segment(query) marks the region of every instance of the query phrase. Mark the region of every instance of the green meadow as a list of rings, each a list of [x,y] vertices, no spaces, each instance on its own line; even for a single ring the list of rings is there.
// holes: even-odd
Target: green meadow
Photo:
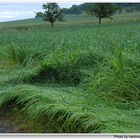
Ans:
[[[53,29],[49,23],[44,22],[40,19],[33,19],[10,22],[0,23],[0,106],[1,112],[8,113],[15,116],[14,122],[17,126],[17,132],[24,130],[25,132],[58,133],[140,133],[140,55],[140,13],[136,13],[115,15],[114,20],[104,19],[101,25],[98,25],[98,21],[95,17],[83,16],[67,16],[65,22],[56,22]]]

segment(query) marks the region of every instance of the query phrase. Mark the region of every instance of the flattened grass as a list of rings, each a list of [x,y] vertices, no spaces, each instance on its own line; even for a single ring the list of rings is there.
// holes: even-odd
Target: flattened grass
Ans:
[[[140,91],[139,56],[140,35],[139,31],[140,27],[140,23],[135,23],[135,27],[133,24],[105,25],[100,26],[80,27],[75,30],[75,27],[65,27],[65,31],[61,28],[57,28],[53,30],[47,29],[40,29],[18,32],[2,32],[0,35],[1,38],[0,47],[1,60],[0,65],[0,107],[2,108],[14,104],[23,115],[27,121],[26,122],[25,127],[30,127],[31,132],[48,132],[57,133],[61,132],[74,133],[121,133],[139,132],[140,129],[139,124],[139,109]],[[38,124],[38,128],[34,125]]]

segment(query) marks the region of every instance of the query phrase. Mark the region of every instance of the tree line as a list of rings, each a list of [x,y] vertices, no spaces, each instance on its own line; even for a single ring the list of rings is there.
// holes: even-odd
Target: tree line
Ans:
[[[109,3],[85,3],[78,6],[77,5],[73,5],[71,8],[67,9],[68,8],[63,8],[61,9],[57,3],[46,3],[42,5],[42,7],[44,10],[44,12],[40,12],[36,13],[36,18],[38,17],[42,17],[44,21],[46,21],[50,22],[52,27],[54,27],[54,22],[59,21],[64,21],[64,14],[81,14],[83,10],[87,15],[92,15],[96,16],[97,19],[98,17],[99,23],[99,24],[103,23],[101,22],[103,18],[108,18],[112,19],[112,17],[111,16],[117,11],[121,12],[123,6],[124,7],[129,7],[130,5],[133,6],[137,6],[137,10],[138,9],[140,8],[140,4],[122,3],[115,4]]]
[[[67,8],[63,8],[65,14],[81,14],[86,12],[88,8],[92,6],[92,7],[97,4],[93,3],[82,3],[84,4],[76,5],[71,6],[73,7]],[[112,4],[118,7],[119,7],[119,13],[124,12],[122,11],[127,12],[140,11],[140,3],[114,3]]]

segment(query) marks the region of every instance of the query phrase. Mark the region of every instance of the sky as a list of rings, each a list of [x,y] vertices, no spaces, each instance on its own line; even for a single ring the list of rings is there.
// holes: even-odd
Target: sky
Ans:
[[[42,6],[43,3],[0,3],[0,22],[9,21],[19,20],[21,19],[34,18],[36,14],[36,12],[41,11],[43,11]],[[72,6],[74,4],[78,5],[82,3],[78,2],[74,2],[76,3],[72,2],[73,3],[68,2],[70,3],[58,3],[58,5],[62,8],[68,8]]]

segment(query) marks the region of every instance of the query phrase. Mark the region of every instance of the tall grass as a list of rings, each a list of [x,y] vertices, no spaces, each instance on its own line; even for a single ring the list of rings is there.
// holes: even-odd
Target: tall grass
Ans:
[[[3,61],[0,65],[5,71],[0,72],[0,83],[3,90],[0,90],[0,107],[2,108],[14,104],[26,117],[21,119],[29,120],[25,126],[30,128],[33,132],[71,132],[100,133],[105,132],[109,133],[114,132],[139,132],[139,116],[140,85],[139,87],[140,80],[139,67],[140,69],[139,48],[140,42],[139,38],[140,34],[139,32],[140,26],[137,22],[135,27],[133,24],[119,25],[114,24],[109,26],[105,25],[93,27],[82,26],[75,30],[75,27],[65,28],[60,27],[53,30],[45,29],[40,29],[24,31],[4,32],[0,34],[1,39],[0,44],[1,45],[0,54],[4,53],[0,57]],[[6,40],[5,41],[5,36],[10,39]],[[42,127],[37,128],[35,124]],[[8,87],[7,85],[12,85]]]

